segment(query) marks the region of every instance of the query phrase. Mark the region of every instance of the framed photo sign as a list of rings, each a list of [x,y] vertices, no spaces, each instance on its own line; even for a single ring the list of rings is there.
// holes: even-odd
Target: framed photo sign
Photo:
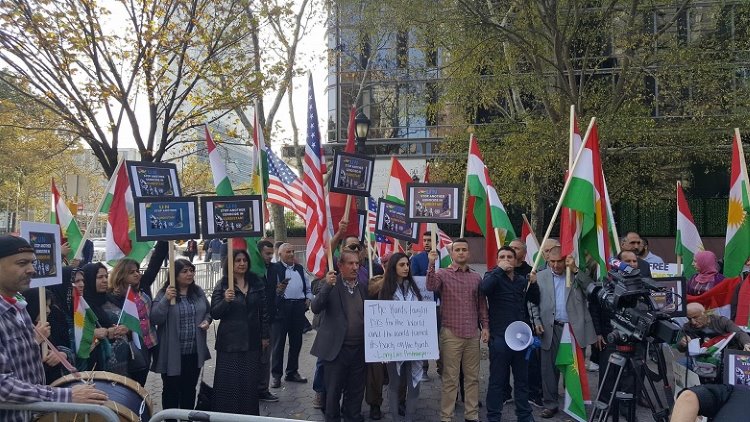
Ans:
[[[687,299],[686,288],[686,279],[683,277],[661,277],[653,279],[653,284],[664,289],[664,291],[652,291],[650,295],[655,305],[657,310],[665,312],[669,314],[673,317],[682,317],[686,316]]]
[[[130,161],[125,162],[134,198],[180,197],[182,193],[177,175],[177,169],[175,164],[169,163],[161,163]]]
[[[407,206],[379,198],[375,233],[410,242],[417,242],[418,234],[418,223],[407,221]]]
[[[20,224],[20,236],[29,241],[34,250],[36,258],[34,265],[36,272],[31,281],[30,288],[40,287],[54,285],[62,283],[62,257],[60,249],[61,243],[61,236],[60,227],[56,224],[42,223],[22,221]]]
[[[140,198],[135,199],[136,240],[141,241],[166,240],[186,240],[200,237],[197,218],[198,208],[198,199],[194,197],[181,197],[175,198],[166,197],[150,199]]]
[[[220,237],[225,238],[263,236],[262,199],[261,195],[247,195],[245,196],[214,196],[201,198],[202,232],[204,238],[215,238]]]
[[[370,196],[370,192],[373,178],[374,168],[374,159],[364,155],[341,152],[337,151],[334,156],[330,188],[330,192],[334,192],[357,196]]]
[[[409,183],[407,186],[407,195],[406,202],[408,206],[408,220],[411,222],[460,223],[462,210],[462,193],[463,187],[459,185],[445,184],[421,183]]]
[[[736,350],[726,349],[724,351],[724,384],[750,386],[750,352]]]

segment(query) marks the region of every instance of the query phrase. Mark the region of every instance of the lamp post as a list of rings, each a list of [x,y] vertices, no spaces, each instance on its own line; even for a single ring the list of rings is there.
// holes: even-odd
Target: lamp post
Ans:
[[[370,125],[370,119],[360,110],[355,118],[355,136],[357,143],[357,151],[362,154],[366,153],[365,152],[365,143],[367,139],[369,131]]]

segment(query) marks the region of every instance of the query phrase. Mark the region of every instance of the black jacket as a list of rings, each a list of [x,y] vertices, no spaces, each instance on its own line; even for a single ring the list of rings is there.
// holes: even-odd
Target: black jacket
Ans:
[[[515,321],[524,321],[530,324],[527,312],[527,301],[536,300],[535,305],[539,303],[539,291],[536,282],[527,291],[527,279],[515,273],[512,282],[506,273],[498,268],[486,273],[479,287],[480,291],[487,297],[489,308],[489,327],[492,335],[502,335],[509,324]]]
[[[286,278],[286,266],[281,262],[271,263],[267,270],[267,292],[272,290],[273,297],[267,298],[270,306],[272,303],[272,308],[269,310],[270,320],[273,321],[284,317],[278,313],[280,303],[284,297],[276,294],[276,289],[281,281]],[[311,292],[311,287],[309,282],[306,278],[304,268],[299,264],[294,264],[294,268],[299,274],[303,282],[305,295]]]
[[[241,352],[261,350],[261,339],[269,339],[269,320],[266,308],[265,287],[261,279],[252,273],[248,272],[246,278],[249,286],[247,295],[243,294],[235,285],[235,299],[231,302],[225,302],[223,293],[228,289],[227,276],[222,277],[213,290],[211,305],[211,317],[215,320],[221,320],[216,335],[215,350],[226,352]]]

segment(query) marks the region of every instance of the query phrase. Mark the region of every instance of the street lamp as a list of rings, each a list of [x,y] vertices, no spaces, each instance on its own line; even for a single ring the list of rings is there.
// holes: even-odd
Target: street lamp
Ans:
[[[370,125],[370,119],[360,110],[355,119],[355,137],[357,141],[357,148],[359,153],[364,153],[365,149],[365,143],[367,139],[369,131]]]

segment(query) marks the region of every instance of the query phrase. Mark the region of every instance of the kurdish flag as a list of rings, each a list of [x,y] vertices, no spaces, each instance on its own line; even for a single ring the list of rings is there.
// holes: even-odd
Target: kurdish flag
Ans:
[[[732,159],[726,240],[724,259],[724,276],[729,277],[735,277],[741,274],[744,263],[750,255],[750,195],[748,189],[750,185],[739,131],[736,128],[732,150]]]
[[[137,242],[135,236],[134,205],[129,179],[126,172],[126,168],[121,160],[115,170],[109,182],[104,202],[98,212],[108,214],[108,220],[106,230],[106,259],[110,265],[123,258],[130,258],[140,263],[153,247],[153,242]]]
[[[117,325],[124,325],[131,331],[134,344],[140,349],[141,347],[140,338],[142,334],[140,326],[140,320],[138,314],[136,302],[138,293],[129,285],[128,289],[118,321]]]
[[[439,264],[440,268],[445,268],[449,267],[452,262],[448,246],[452,244],[452,239],[444,232],[438,228],[437,238],[438,242],[438,250],[440,254],[440,262]]]
[[[605,201],[605,193],[602,166],[599,151],[599,139],[596,121],[592,119],[592,124],[589,135],[578,155],[578,159],[571,170],[568,190],[562,200],[564,206],[578,214],[578,252],[577,261],[580,267],[584,261],[584,256],[589,255],[598,266],[597,272],[598,278],[606,276],[607,263],[610,253],[608,225],[608,218]]]
[[[564,327],[555,363],[564,378],[565,394],[564,411],[576,420],[580,422],[585,422],[587,419],[587,414],[585,408],[585,398],[588,394],[588,384],[586,372],[583,369],[584,360],[582,355],[582,351],[571,331],[570,325],[567,322]]]
[[[400,162],[399,160],[392,156],[391,159],[391,168],[387,193],[385,199],[400,204],[405,204],[406,192],[406,185],[413,182],[412,178]]]
[[[677,257],[681,257],[682,265],[682,275],[685,277],[691,277],[696,271],[692,264],[695,254],[704,249],[704,247],[687,202],[680,182],[678,180],[677,185],[677,219],[676,242],[675,252]]]
[[[78,249],[83,236],[70,210],[63,200],[55,184],[54,179],[52,179],[51,211],[50,218],[50,223],[59,225],[61,230],[63,243],[67,241],[71,249],[67,257],[68,260],[75,258],[75,254]]]
[[[73,317],[74,325],[75,347],[77,356],[84,359],[89,358],[91,346],[94,336],[94,332],[97,322],[97,318],[93,311],[86,302],[77,288],[73,288],[74,298],[74,312]]]
[[[529,265],[533,265],[534,261],[540,253],[540,245],[525,214],[523,216],[523,221],[521,233],[521,240],[526,244],[526,255],[525,260]],[[544,263],[544,259],[540,258],[539,266],[540,266]]]
[[[205,128],[205,134],[209,159],[217,196],[234,196],[233,188],[227,175],[226,168],[222,160],[220,153],[215,144],[206,125]],[[231,240],[233,249],[244,249],[248,251],[251,261],[250,271],[260,276],[265,276],[265,265],[256,245],[259,238],[249,238],[243,239],[239,238],[235,238]],[[252,245],[248,249],[247,245]]]

